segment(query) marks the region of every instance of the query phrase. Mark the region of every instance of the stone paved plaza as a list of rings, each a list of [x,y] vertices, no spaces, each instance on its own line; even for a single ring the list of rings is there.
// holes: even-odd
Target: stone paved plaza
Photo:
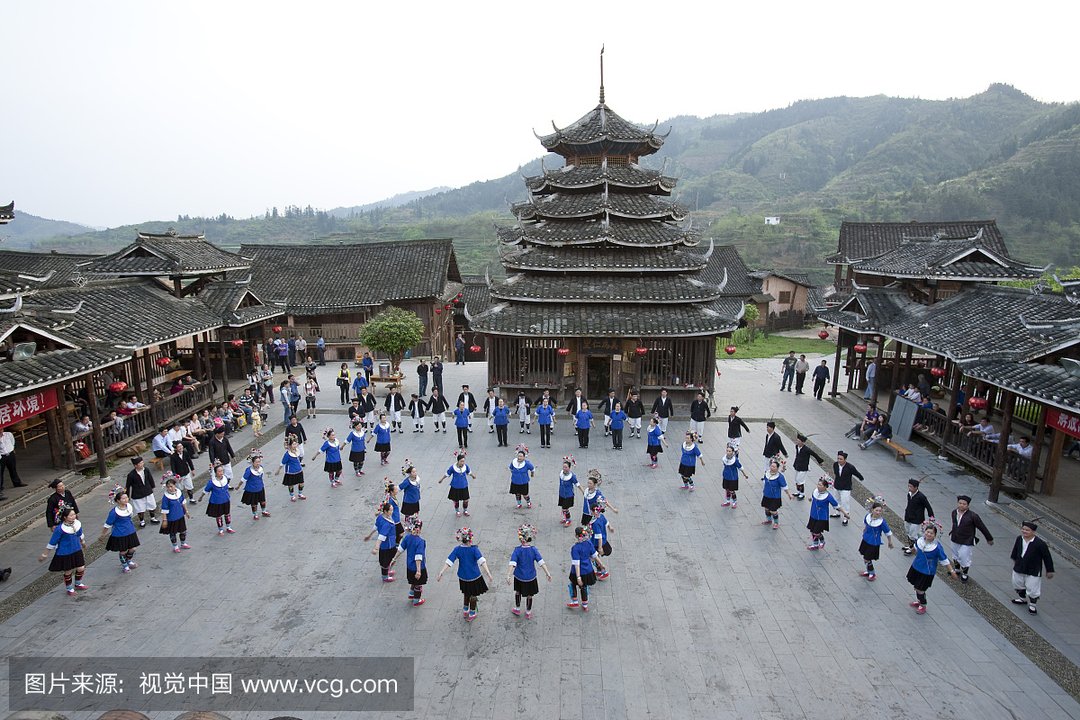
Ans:
[[[736,510],[722,509],[719,469],[726,426],[710,422],[695,494],[680,490],[676,472],[683,420],[672,421],[669,448],[656,471],[645,467],[644,440],[628,440],[620,453],[595,429],[589,450],[578,451],[571,426],[562,412],[552,449],[540,450],[538,431],[522,437],[512,423],[509,443],[527,440],[537,469],[533,509],[517,511],[507,489],[512,448],[498,448],[478,418],[467,460],[474,470],[472,518],[457,520],[439,478],[452,461],[454,433],[396,436],[390,465],[380,470],[377,454],[360,481],[347,471],[343,488],[330,489],[318,461],[307,466],[309,501],[290,504],[279,480],[267,483],[273,517],[254,522],[242,508],[233,514],[238,534],[219,539],[202,503],[193,508],[189,552],[175,556],[155,527],[142,531],[138,570],[122,576],[114,553],[92,562],[85,577],[92,590],[72,601],[57,582],[48,593],[0,625],[0,654],[11,655],[260,656],[415,656],[417,680],[413,718],[846,718],[875,717],[1080,718],[1080,706],[938,576],[924,617],[911,612],[906,558],[898,549],[884,553],[876,583],[859,578],[861,520],[844,529],[835,522],[825,552],[806,552],[808,503],[785,501],[778,532],[759,524],[762,422],[753,422],[741,452],[749,475]],[[931,473],[924,486],[940,516],[946,516],[956,492],[969,490],[999,542],[978,548],[972,577],[1006,604],[1010,596],[1008,551],[1018,530],[982,502],[985,487],[921,451],[907,467],[879,449],[860,452],[842,437],[852,419],[833,404],[779,392],[779,362],[726,361],[718,384],[717,405],[741,404],[744,418],[785,418],[827,453],[846,446],[871,487],[901,512],[906,477]],[[564,607],[572,529],[561,527],[556,500],[560,457],[569,451],[577,457],[580,478],[592,466],[605,473],[604,492],[615,505],[611,579],[595,586],[589,614]],[[384,474],[394,479],[405,457],[419,466],[431,581],[420,609],[407,605],[405,582],[381,584],[376,561],[360,538],[367,533]],[[498,584],[480,599],[480,617],[472,624],[462,620],[455,575],[433,579],[461,523],[473,527]],[[549,563],[556,581],[542,584],[532,621],[510,615],[514,594],[503,582],[518,523],[527,520],[540,528],[536,544]],[[1058,556],[1060,574],[1046,584],[1038,618],[1017,617],[1076,663],[1080,636],[1075,617],[1076,569]],[[4,553],[6,564],[27,565],[48,539],[44,526],[31,529]],[[99,532],[107,505],[104,487],[80,505],[89,540]],[[463,381],[483,390],[484,366],[447,367],[445,386],[452,398]],[[315,420],[303,421],[310,435],[328,423],[345,432],[345,416],[336,403]],[[266,465],[276,467],[280,425],[272,425]],[[262,719],[288,713],[254,711],[227,715]],[[97,717],[98,713],[67,713],[68,718]],[[153,718],[174,718],[177,712],[153,712]]]

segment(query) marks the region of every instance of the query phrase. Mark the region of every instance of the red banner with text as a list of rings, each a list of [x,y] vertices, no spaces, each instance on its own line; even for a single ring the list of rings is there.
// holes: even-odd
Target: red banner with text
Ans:
[[[1056,409],[1052,409],[1048,408],[1046,418],[1047,426],[1053,429],[1064,433],[1074,438],[1080,439],[1080,417],[1069,414]]]
[[[57,407],[58,405],[55,388],[51,388],[0,403],[0,427],[4,427],[27,419]]]

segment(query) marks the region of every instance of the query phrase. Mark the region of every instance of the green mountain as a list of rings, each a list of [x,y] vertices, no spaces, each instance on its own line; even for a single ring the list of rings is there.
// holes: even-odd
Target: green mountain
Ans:
[[[0,227],[0,236],[9,246],[23,248],[39,240],[61,237],[68,237],[81,234],[95,232],[93,228],[87,226],[69,222],[46,219],[23,212],[16,206],[15,210],[17,221]]]
[[[672,129],[662,150],[642,162],[681,178],[676,198],[695,211],[694,222],[719,242],[736,244],[751,265],[797,268],[822,281],[829,276],[820,258],[834,249],[841,220],[882,221],[975,218],[997,218],[1014,255],[1030,262],[1070,265],[1080,252],[1080,104],[1044,104],[1007,85],[995,85],[970,98],[935,101],[886,97],[840,98],[797,102],[786,108],[759,113],[703,118],[680,116],[661,124]],[[174,222],[140,224],[146,230],[202,231],[219,243],[303,241],[337,232],[372,239],[454,236],[464,272],[481,272],[497,260],[492,223],[512,223],[507,203],[527,197],[522,176],[541,172],[539,158],[505,177],[414,198],[402,204],[378,204],[330,212],[293,208],[246,220],[180,217]],[[91,246],[131,241],[134,226],[74,238]],[[37,241],[39,248],[67,246],[73,239]],[[764,225],[765,215],[780,215],[781,225]],[[545,167],[557,168],[562,158],[546,156]]]

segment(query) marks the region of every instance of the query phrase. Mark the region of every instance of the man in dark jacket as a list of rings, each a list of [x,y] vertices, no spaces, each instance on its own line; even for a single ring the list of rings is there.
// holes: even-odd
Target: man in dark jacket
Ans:
[[[624,410],[627,414],[630,433],[629,437],[634,437],[641,438],[642,417],[644,416],[644,406],[637,389],[631,389],[627,401],[624,405]]]
[[[567,405],[566,410],[571,417],[576,420],[577,413],[582,409],[582,403],[587,403],[587,400],[584,396],[581,388],[576,388],[573,395]]]
[[[672,402],[668,396],[668,392],[666,388],[661,388],[660,394],[653,403],[651,410],[652,414],[659,417],[659,425],[663,433],[666,433],[669,418],[673,416],[674,412]]]
[[[957,500],[957,507],[951,513],[952,526],[950,536],[953,547],[952,561],[955,568],[959,570],[961,582],[966,584],[973,557],[973,552],[976,541],[976,530],[982,533],[989,545],[993,546],[993,538],[978,514],[970,509],[971,497],[966,495],[958,495]]]
[[[444,395],[443,380],[443,374],[444,366],[440,356],[435,356],[435,357],[431,364],[431,371],[433,387],[439,390],[440,395]]]
[[[1048,580],[1054,577],[1054,565],[1049,549],[1045,541],[1036,536],[1037,526],[1034,520],[1022,522],[1021,536],[1016,538],[1010,557],[1014,562],[1012,574],[1013,586],[1019,596],[1011,601],[1018,605],[1028,604],[1028,610],[1031,615],[1037,614],[1036,604],[1041,594],[1041,576],[1044,566]]]
[[[920,489],[920,480],[912,478],[908,482],[907,502],[904,513],[904,519],[909,540],[909,544],[903,548],[904,555],[909,555],[913,554],[915,541],[923,535],[921,526],[927,517],[934,517],[934,512],[927,497]]]
[[[605,437],[610,436],[610,432],[611,414],[617,401],[614,388],[609,388],[606,397],[602,400],[599,408],[604,416],[604,433]]]
[[[146,468],[142,457],[134,457],[132,460],[133,468],[128,474],[126,479],[125,488],[131,502],[132,508],[139,518],[139,527],[145,527],[144,514],[149,513],[150,522],[155,524],[159,522],[155,515],[156,501],[154,494],[155,483],[150,471]]]
[[[795,497],[802,501],[805,497],[805,485],[809,476],[809,464],[812,457],[818,464],[825,463],[824,459],[806,445],[807,437],[801,433],[797,435],[795,444],[796,450],[793,461],[793,468],[796,473],[795,479],[796,487]]]
[[[813,393],[817,400],[822,400],[822,396],[825,388],[830,378],[830,372],[827,364],[827,360],[822,360],[818,367],[815,368],[812,374],[813,382]]]
[[[447,424],[446,413],[449,409],[449,403],[442,395],[440,390],[437,386],[433,388],[428,404],[429,411],[433,416],[434,432],[439,432],[441,427],[441,432],[446,433],[446,428]]]
[[[782,455],[786,458],[788,454],[780,436],[775,430],[775,422],[769,421],[766,426],[766,432],[763,453],[765,467],[767,468],[770,461],[777,455]]]
[[[706,420],[712,415],[705,397],[704,392],[698,392],[695,399],[691,404],[689,409],[690,417],[690,430],[696,435],[698,444],[703,444],[704,440],[703,434]]]
[[[222,463],[225,477],[231,482],[233,478],[232,463],[236,455],[229,440],[225,437],[223,428],[217,428],[213,437],[208,444],[210,467],[212,471],[216,460]],[[291,415],[290,420],[290,425],[286,427],[286,438],[290,433],[290,428],[299,426],[297,415]],[[303,433],[302,427],[299,433]]]
[[[840,449],[837,454],[837,459],[833,466],[834,486],[839,496],[839,506],[845,514],[842,525],[847,526],[850,514],[850,503],[854,477],[861,481],[865,482],[864,478],[854,465],[847,461],[848,453]],[[831,517],[839,517],[839,512],[832,512]]]

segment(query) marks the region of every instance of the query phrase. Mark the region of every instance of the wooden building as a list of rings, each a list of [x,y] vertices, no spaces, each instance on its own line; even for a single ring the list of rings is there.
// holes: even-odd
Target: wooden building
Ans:
[[[759,317],[755,325],[772,329],[800,328],[813,317],[813,309],[810,303],[814,288],[805,275],[779,270],[758,270],[749,274],[761,283],[760,296],[764,301],[764,307],[759,307]]]
[[[732,249],[701,248],[701,234],[693,228],[687,208],[669,199],[678,181],[661,170],[645,168],[638,160],[659,150],[666,136],[628,122],[606,106],[602,84],[599,105],[571,125],[539,139],[545,150],[564,157],[564,166],[525,180],[530,199],[512,206],[518,223],[498,230],[501,258],[507,280],[487,283],[488,306],[467,309],[470,329],[486,334],[489,384],[500,388],[503,395],[548,388],[561,398],[580,386],[589,398],[602,398],[611,386],[621,398],[633,385],[648,399],[667,386],[680,402],[700,388],[711,391],[714,385],[716,338],[737,328],[743,313],[743,300],[754,292],[741,259],[730,268],[723,261],[739,257]]]

